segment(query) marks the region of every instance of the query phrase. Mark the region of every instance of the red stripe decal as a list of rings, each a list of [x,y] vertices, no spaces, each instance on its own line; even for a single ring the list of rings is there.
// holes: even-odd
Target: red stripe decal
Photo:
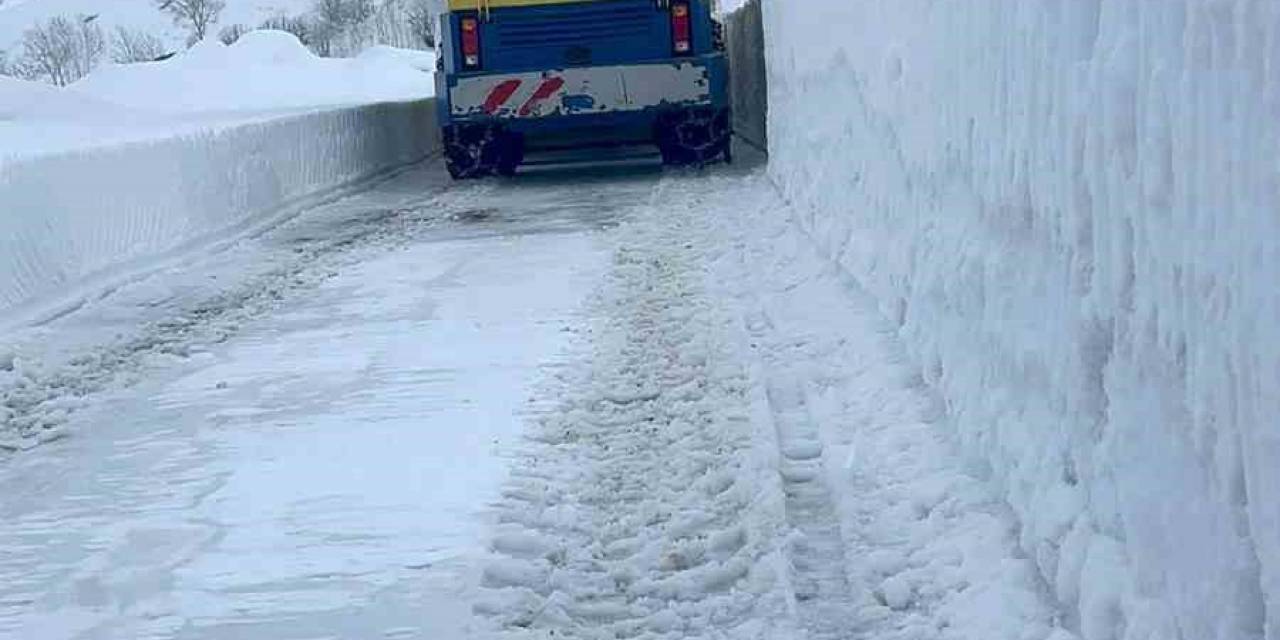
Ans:
[[[545,80],[538,88],[526,103],[522,106],[518,112],[520,116],[529,116],[536,104],[551,97],[563,87],[565,83],[562,78],[556,77]]]
[[[483,109],[486,114],[493,115],[511,98],[521,85],[522,81],[518,79],[511,79],[498,84],[494,88],[488,96],[483,105]]]

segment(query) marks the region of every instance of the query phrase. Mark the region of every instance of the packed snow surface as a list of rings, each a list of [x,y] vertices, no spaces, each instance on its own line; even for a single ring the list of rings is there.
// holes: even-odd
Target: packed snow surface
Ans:
[[[3,403],[41,388],[79,408],[59,440],[2,460],[0,472],[0,637],[17,639],[264,638],[283,640],[326,637],[424,639],[473,637],[469,603],[489,536],[486,504],[495,498],[506,475],[504,452],[520,442],[528,398],[541,378],[560,365],[580,301],[605,263],[595,236],[614,208],[564,206],[569,196],[556,187],[555,210],[533,198],[527,207],[509,207],[510,194],[468,190],[442,194],[447,177],[434,163],[381,182],[376,188],[314,209],[285,226],[223,252],[190,254],[184,267],[152,276],[35,332],[17,354],[16,371],[0,370]]]
[[[1280,4],[1253,0],[1082,0],[1035,2],[909,0],[889,3],[765,3],[769,69],[771,171],[820,249],[875,298],[896,325],[923,380],[944,398],[955,439],[1012,507],[1019,520],[1021,544],[1066,610],[1066,623],[1087,640],[1231,640],[1280,638],[1280,287],[1280,179],[1276,158],[1280,157]]]
[[[0,123],[11,125],[17,121],[36,122],[78,119],[101,122],[125,118],[131,115],[127,109],[90,96],[82,92],[55,87],[44,83],[26,81],[0,75]]]

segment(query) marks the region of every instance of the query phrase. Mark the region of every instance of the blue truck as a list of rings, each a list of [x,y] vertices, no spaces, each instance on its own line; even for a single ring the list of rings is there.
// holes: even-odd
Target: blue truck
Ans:
[[[440,64],[436,79],[439,115],[447,169],[455,179],[514,174],[528,153],[654,144],[667,165],[701,165],[718,159],[731,160],[731,127],[728,68],[721,25],[715,20],[713,0],[450,0],[441,19]]]

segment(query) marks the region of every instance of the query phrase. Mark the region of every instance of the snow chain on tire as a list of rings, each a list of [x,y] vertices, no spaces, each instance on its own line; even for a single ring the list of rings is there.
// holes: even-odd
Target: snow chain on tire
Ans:
[[[447,169],[454,179],[473,179],[489,176],[497,172],[508,173],[506,164],[503,160],[505,138],[503,133],[495,126],[478,125],[451,127],[446,130],[444,143]]]
[[[729,160],[730,129],[728,112],[709,109],[686,109],[666,115],[659,120],[659,144],[665,164],[702,166],[723,154]]]

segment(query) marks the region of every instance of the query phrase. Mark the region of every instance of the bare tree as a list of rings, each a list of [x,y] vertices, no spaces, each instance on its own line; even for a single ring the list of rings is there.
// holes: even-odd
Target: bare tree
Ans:
[[[216,23],[222,11],[225,7],[225,0],[154,0],[158,9],[170,14],[175,24],[187,27],[191,33],[188,39],[189,44],[193,44],[204,39],[208,33],[211,26]]]
[[[417,46],[429,49],[434,49],[436,43],[435,26],[437,15],[433,0],[408,0],[405,19]]]
[[[251,30],[245,25],[237,23],[228,26],[219,31],[218,38],[223,44],[228,45],[233,44],[242,36]]]
[[[263,23],[259,28],[283,30],[294,34],[315,53],[322,56],[339,56],[352,55],[373,44],[384,44],[403,48],[430,49],[435,47],[436,20],[441,12],[440,0],[312,0],[311,10],[304,16],[298,17],[277,16]]]
[[[322,56],[331,56],[339,46],[338,42],[347,28],[350,13],[347,7],[347,0],[316,0],[313,8],[313,12],[315,17],[314,42],[316,53]]]
[[[311,47],[313,40],[313,28],[309,21],[302,17],[291,17],[283,15],[278,15],[263,21],[258,28],[283,31],[293,34],[306,46]]]
[[[432,0],[382,0],[371,20],[373,29],[363,29],[356,32],[361,38],[355,43],[359,48],[374,44],[384,44],[402,48],[423,49],[434,49],[434,37]]]
[[[26,31],[23,38],[25,74],[46,79],[58,86],[65,86],[88,74],[98,63],[106,49],[105,39],[96,22],[96,16],[82,16],[73,17],[57,16]]]
[[[119,64],[153,61],[166,54],[166,48],[160,39],[148,33],[140,31],[132,31],[122,26],[118,26],[115,30],[112,37],[112,61]]]
[[[25,57],[19,56],[10,57],[6,51],[0,49],[0,76],[5,76],[35,81],[41,79],[41,73]]]
[[[314,50],[323,56],[351,54],[375,38],[376,26],[373,19],[379,13],[379,8],[375,0],[315,0],[312,11],[315,25],[314,34]]]

